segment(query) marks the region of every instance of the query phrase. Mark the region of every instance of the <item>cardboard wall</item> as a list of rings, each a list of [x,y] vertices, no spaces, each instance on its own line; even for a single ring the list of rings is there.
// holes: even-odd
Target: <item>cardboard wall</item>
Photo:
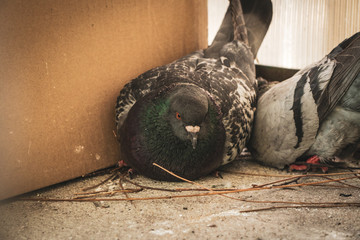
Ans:
[[[118,144],[112,132],[115,128],[114,117],[115,100],[120,90],[125,83],[150,68],[167,63],[193,51],[207,46],[207,0],[130,0],[104,1],[88,0],[70,1],[2,0],[0,10],[0,132],[0,199],[6,198],[80,176],[98,169],[113,165],[119,160]]]

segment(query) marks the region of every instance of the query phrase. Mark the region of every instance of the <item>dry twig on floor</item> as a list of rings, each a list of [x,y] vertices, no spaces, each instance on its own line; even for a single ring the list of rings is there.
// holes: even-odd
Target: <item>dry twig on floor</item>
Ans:
[[[241,210],[238,212],[243,213],[255,212],[272,210],[281,209],[300,208],[329,208],[348,207],[352,207],[357,206],[355,207],[360,207],[360,203],[352,204],[346,203],[343,203],[339,204],[325,204],[307,205],[296,205],[278,206],[273,206],[262,208],[253,209],[245,210]]]
[[[87,191],[95,188],[100,186],[108,181],[113,179],[118,176],[117,173],[117,172],[113,174],[109,176],[109,177],[97,184],[89,187],[83,188],[82,191]]]
[[[342,207],[360,207],[360,202],[302,202],[280,201],[275,200],[273,201],[249,200],[228,196],[227,194],[251,191],[256,191],[274,189],[280,189],[301,187],[308,186],[321,186],[344,187],[360,188],[342,181],[355,178],[358,178],[359,172],[354,172],[323,174],[317,174],[295,175],[279,180],[259,185],[254,185],[250,188],[238,189],[219,189],[209,188],[197,183],[181,177],[162,167],[157,164],[153,164],[172,175],[184,181],[200,187],[201,188],[180,188],[172,189],[153,187],[141,185],[135,182],[120,176],[119,183],[121,190],[103,191],[94,191],[90,192],[76,193],[76,197],[66,199],[48,198],[19,198],[20,201],[42,201],[85,202],[110,201],[133,201],[156,200],[196,197],[219,195],[236,200],[252,203],[271,204],[287,204],[289,205],[273,206],[255,209],[243,210],[239,212],[253,212],[278,209],[291,208],[319,208]],[[171,192],[194,191],[207,191],[200,193],[192,194],[174,195],[147,197],[129,197],[126,193],[134,193],[142,191],[143,189]],[[304,177],[308,178],[313,177],[322,177],[328,180],[292,184],[288,181],[294,181]],[[118,177],[118,173],[116,173],[111,175],[100,183],[90,187],[82,189],[84,191],[90,190],[99,186]],[[113,196],[117,193],[121,193],[125,194],[125,198],[104,198],[98,196]],[[128,182],[139,188],[124,188],[122,181]],[[334,179],[327,176],[339,176],[341,175],[355,175],[350,177],[345,177]],[[338,186],[332,185],[323,185],[333,182],[337,182],[343,184]],[[279,177],[279,175],[266,175],[260,174],[262,176]],[[246,174],[247,175],[259,176],[259,174]],[[289,175],[281,175],[282,178]]]

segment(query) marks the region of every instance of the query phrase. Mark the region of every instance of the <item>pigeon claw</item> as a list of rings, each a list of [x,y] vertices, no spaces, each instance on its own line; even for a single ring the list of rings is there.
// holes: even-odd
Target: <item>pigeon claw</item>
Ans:
[[[118,165],[119,169],[123,169],[121,170],[126,171],[127,174],[130,179],[133,179],[136,172],[133,168],[129,167],[129,165],[125,163],[125,161],[124,160],[120,160],[119,162],[118,160]]]
[[[295,164],[291,164],[289,167],[289,171],[303,171],[308,170],[308,166],[307,165]]]
[[[320,168],[324,174],[325,173],[328,171],[328,167],[324,166],[316,166],[321,164],[320,162],[320,158],[316,155],[315,155],[307,159],[305,164],[291,164],[289,167],[289,171],[307,171],[311,169],[312,169]]]
[[[129,178],[132,179],[134,179],[135,174],[135,170],[131,168],[129,169],[128,169],[127,173]]]
[[[322,166],[315,166],[320,164],[320,158],[316,155],[315,155],[313,156],[308,159],[307,159],[306,163],[310,164],[310,166],[314,167],[318,167],[323,171],[321,172],[326,173],[328,171],[328,167]]]
[[[128,166],[125,162],[124,160],[121,160],[119,161],[118,162],[119,169],[120,168]]]
[[[223,178],[222,174],[218,171],[216,170],[214,173],[214,174],[216,178],[220,178],[223,179]]]

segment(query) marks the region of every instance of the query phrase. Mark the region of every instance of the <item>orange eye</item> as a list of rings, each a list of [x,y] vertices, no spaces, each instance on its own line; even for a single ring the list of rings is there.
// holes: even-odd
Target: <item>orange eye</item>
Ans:
[[[181,120],[181,117],[179,113],[177,111],[176,114],[176,118],[179,120]]]

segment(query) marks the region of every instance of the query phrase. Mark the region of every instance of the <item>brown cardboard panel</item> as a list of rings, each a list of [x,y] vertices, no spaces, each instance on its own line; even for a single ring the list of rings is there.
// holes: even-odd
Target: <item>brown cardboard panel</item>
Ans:
[[[9,197],[80,176],[89,172],[115,164],[119,157],[118,144],[113,134],[114,124],[114,107],[117,94],[124,84],[141,73],[153,67],[167,63],[195,50],[207,47],[207,25],[206,0],[197,1],[189,0],[134,0],[102,1],[90,0],[68,1],[29,1],[25,0],[13,1],[1,2],[0,13],[0,74],[1,78],[0,97],[0,200]]]

